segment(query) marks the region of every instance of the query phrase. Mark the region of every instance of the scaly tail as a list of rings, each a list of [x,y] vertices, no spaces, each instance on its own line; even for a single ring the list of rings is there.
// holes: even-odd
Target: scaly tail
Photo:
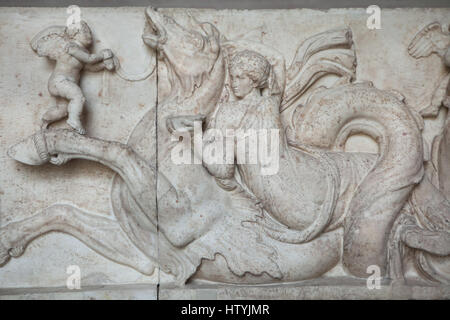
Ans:
[[[359,83],[346,85],[320,91],[312,95],[297,119],[302,119],[295,127],[295,140],[301,143],[334,151],[343,151],[347,139],[351,134],[364,133],[375,139],[379,145],[379,159],[358,186],[347,209],[344,224],[344,241],[343,264],[352,275],[359,276],[367,276],[367,267],[376,264],[385,275],[387,263],[387,256],[386,252],[388,237],[394,221],[407,200],[414,186],[423,178],[423,149],[419,118],[412,113],[395,92],[383,91],[375,88],[369,83]]]

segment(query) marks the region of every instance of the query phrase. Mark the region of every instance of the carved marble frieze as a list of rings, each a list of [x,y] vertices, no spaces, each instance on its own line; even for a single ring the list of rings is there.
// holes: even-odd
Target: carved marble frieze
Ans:
[[[12,62],[1,63],[1,95],[4,101],[0,115],[1,154],[0,288],[65,286],[67,265],[81,265],[83,284],[162,284],[182,289],[192,283],[222,285],[282,285],[315,281],[324,285],[355,281],[365,288],[368,277],[374,273],[382,283],[403,288],[416,285],[447,289],[450,282],[450,145],[447,116],[450,98],[449,74],[450,54],[449,9],[382,9],[381,28],[369,28],[364,9],[230,11],[145,8],[81,9],[81,21],[68,24],[63,10],[11,8],[2,12],[0,54]],[[50,263],[57,275],[46,275],[40,264]]]

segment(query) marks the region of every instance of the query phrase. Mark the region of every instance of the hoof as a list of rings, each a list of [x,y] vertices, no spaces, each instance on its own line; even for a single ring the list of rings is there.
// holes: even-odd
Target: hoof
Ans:
[[[49,161],[49,157],[45,140],[40,131],[39,132],[23,140],[17,144],[9,148],[7,152],[8,156],[22,163],[30,165],[41,165]]]
[[[146,275],[150,276],[154,273],[155,269],[155,265],[151,262],[143,262],[141,263],[137,263],[136,270]]]
[[[9,255],[12,257],[16,258],[20,256],[24,253],[25,249],[25,247],[23,246],[17,246],[15,247],[10,249],[9,251]]]
[[[1,228],[3,229],[1,233],[0,234],[0,266],[7,263],[10,259],[12,257],[16,258],[21,256],[24,252],[27,245],[19,241],[16,245],[10,244],[6,240],[5,233],[5,229]]]

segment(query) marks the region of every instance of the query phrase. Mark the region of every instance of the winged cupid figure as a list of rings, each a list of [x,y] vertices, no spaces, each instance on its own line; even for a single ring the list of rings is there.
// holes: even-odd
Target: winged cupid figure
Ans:
[[[440,56],[446,66],[450,67],[450,31],[444,31],[440,23],[434,22],[429,24],[425,27],[414,37],[409,46],[408,49],[409,54],[416,59],[430,56],[432,54],[436,54]],[[436,116],[441,105],[450,108],[450,83],[448,75],[442,79],[441,83],[438,87],[433,96],[431,105],[420,112],[424,116]]]
[[[85,134],[86,132],[81,122],[81,116],[85,99],[84,95],[79,85],[80,74],[83,69],[89,71],[114,70],[116,65],[112,51],[109,49],[104,49],[100,53],[92,54],[88,51],[92,43],[92,34],[90,29],[86,22],[81,21],[78,26],[52,26],[45,29],[38,33],[31,41],[31,47],[39,56],[48,58],[56,61],[55,68],[49,79],[48,85],[48,89],[51,95],[56,98],[56,106],[49,108],[42,118],[42,127],[46,129],[49,124],[68,116],[67,124],[80,134]]]

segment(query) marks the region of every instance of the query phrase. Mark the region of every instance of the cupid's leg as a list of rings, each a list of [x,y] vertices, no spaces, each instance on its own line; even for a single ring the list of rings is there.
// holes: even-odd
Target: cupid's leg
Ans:
[[[0,265],[4,264],[12,257],[18,257],[23,253],[27,245],[33,240],[41,235],[54,231],[66,233],[75,237],[92,249],[98,252],[109,259],[131,267],[142,273],[149,275],[153,273],[154,267],[153,263],[139,250],[134,245],[128,238],[122,230],[118,222],[109,218],[87,213],[71,205],[55,204],[45,209],[31,217],[20,221],[14,222],[0,228]]]
[[[67,116],[68,112],[67,107],[68,109],[68,104],[67,100],[60,98],[56,98],[56,106],[50,107],[42,117],[42,128],[45,129],[52,123],[58,121]]]
[[[64,80],[57,83],[57,89],[60,96],[69,100],[68,108],[68,118],[67,122],[74,130],[80,134],[85,134],[85,130],[81,122],[81,116],[83,109],[84,104],[86,100],[83,93],[80,88],[77,84],[68,80]]]

